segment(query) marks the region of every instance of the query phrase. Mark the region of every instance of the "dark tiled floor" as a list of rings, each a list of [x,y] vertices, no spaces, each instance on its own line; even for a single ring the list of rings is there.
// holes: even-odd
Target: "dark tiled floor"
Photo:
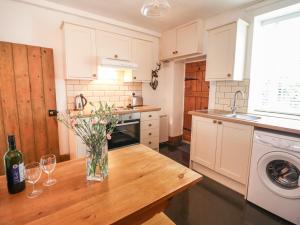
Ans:
[[[202,181],[173,198],[169,206],[165,212],[167,216],[173,220],[178,225],[290,225],[292,224],[244,200],[243,196],[227,188],[208,178],[204,178]],[[173,146],[163,145],[159,148],[161,153],[184,165],[188,165],[189,161],[189,145],[185,144],[177,147]]]

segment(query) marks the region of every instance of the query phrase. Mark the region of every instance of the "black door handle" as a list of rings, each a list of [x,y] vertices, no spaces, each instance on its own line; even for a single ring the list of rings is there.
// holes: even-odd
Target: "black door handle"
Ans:
[[[48,110],[48,116],[51,117],[56,117],[58,113],[58,111],[56,110]]]

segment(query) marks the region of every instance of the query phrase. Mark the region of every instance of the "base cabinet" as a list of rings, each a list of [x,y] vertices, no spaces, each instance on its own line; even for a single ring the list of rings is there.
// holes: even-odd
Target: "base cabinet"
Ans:
[[[140,128],[141,132],[140,139],[140,143],[145,145],[155,150],[155,151],[159,151],[159,113],[154,111],[150,112],[142,112],[141,115],[141,126]]]
[[[191,161],[190,163],[190,167],[195,170],[218,181],[223,184],[245,195],[248,177],[251,148],[252,148],[253,126],[246,125],[218,120],[193,116],[192,123]]]

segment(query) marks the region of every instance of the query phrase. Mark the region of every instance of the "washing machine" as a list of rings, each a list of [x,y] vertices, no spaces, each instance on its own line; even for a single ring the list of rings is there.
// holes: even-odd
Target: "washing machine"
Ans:
[[[248,189],[247,200],[295,224],[300,225],[300,135],[296,135],[274,132],[263,130],[255,130],[254,135]]]

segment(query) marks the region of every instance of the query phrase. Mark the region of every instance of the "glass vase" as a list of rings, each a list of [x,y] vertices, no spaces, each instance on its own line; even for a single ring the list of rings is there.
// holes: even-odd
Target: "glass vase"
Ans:
[[[108,150],[107,141],[106,143],[102,149],[97,149],[96,151],[92,151],[95,153],[87,153],[86,160],[86,176],[88,181],[103,181],[108,175]]]

